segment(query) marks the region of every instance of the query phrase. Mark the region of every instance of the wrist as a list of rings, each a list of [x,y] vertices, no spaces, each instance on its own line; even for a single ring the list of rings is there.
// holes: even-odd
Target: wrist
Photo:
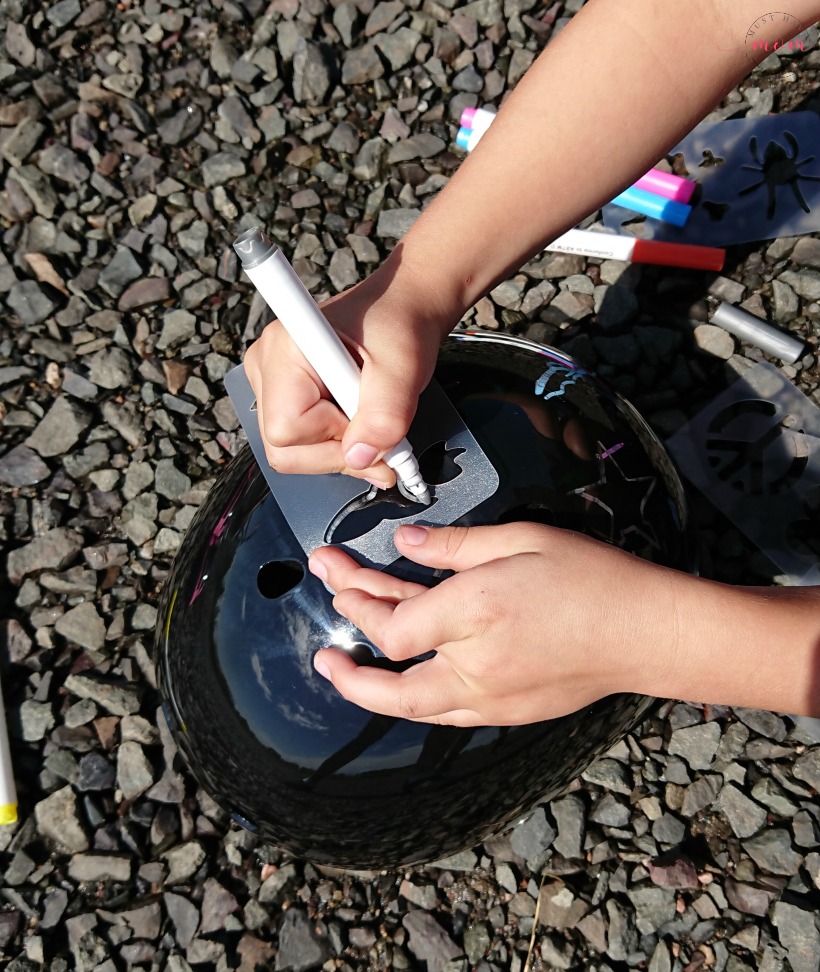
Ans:
[[[635,691],[659,697],[802,714],[820,714],[820,694],[817,690],[820,647],[820,588],[738,587],[666,571],[666,592],[657,599],[653,635],[633,667]]]

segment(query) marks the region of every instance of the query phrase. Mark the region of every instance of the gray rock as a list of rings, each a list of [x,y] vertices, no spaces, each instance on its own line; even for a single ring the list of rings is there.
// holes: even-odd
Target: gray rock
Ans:
[[[660,844],[674,846],[678,845],[684,839],[686,832],[686,826],[680,819],[673,814],[668,812],[662,814],[652,825],[652,835]]]
[[[786,323],[792,320],[799,312],[799,300],[793,289],[784,281],[776,279],[772,281],[773,309],[773,319],[780,323]]]
[[[809,267],[820,269],[820,238],[809,236],[803,236],[798,239],[791,254],[792,262],[800,266]]]
[[[204,160],[201,167],[203,181],[206,187],[210,188],[223,185],[246,174],[246,166],[242,159],[232,152],[223,151],[213,154]]]
[[[102,854],[75,854],[69,863],[68,871],[69,877],[78,882],[95,882],[111,880],[121,882],[126,882],[130,879],[132,866],[130,858],[121,856]]]
[[[556,831],[548,821],[545,812],[542,808],[538,808],[524,820],[515,827],[510,834],[510,846],[514,853],[527,861],[537,861],[545,855],[556,835]]]
[[[481,92],[484,87],[484,79],[472,64],[470,64],[457,73],[452,79],[451,84],[454,90],[459,91],[477,94]]]
[[[587,782],[598,785],[611,792],[629,795],[633,789],[633,783],[628,769],[621,763],[614,759],[604,757],[598,760],[585,770],[581,778]]]
[[[776,892],[771,889],[766,889],[742,882],[737,881],[728,876],[724,883],[725,890],[729,905],[742,913],[756,915],[761,917],[766,915],[772,901],[776,896]]]
[[[695,344],[702,351],[724,360],[728,360],[734,353],[735,345],[733,336],[723,329],[713,324],[700,324],[695,328],[694,335]]]
[[[35,280],[25,280],[16,282],[12,285],[6,297],[6,303],[24,325],[33,325],[39,323],[49,317],[57,307],[56,303],[40,285]]]
[[[119,297],[131,282],[142,276],[143,270],[132,251],[126,247],[118,247],[114,256],[103,269],[99,276],[98,281],[99,286],[111,296]]]
[[[560,325],[568,321],[578,321],[590,315],[593,310],[593,301],[588,295],[572,293],[568,290],[561,290],[552,300],[546,310],[542,311],[541,318],[553,324]]]
[[[199,931],[203,935],[222,930],[225,926],[225,919],[239,909],[237,899],[213,878],[208,878],[205,883],[202,904],[201,921]]]
[[[17,445],[0,458],[0,483],[14,487],[19,487],[35,485],[50,476],[50,469],[32,449],[24,445]]]
[[[44,457],[52,457],[66,453],[75,445],[91,421],[91,416],[84,408],[61,394],[54,402],[27,441],[27,445]]]
[[[86,401],[94,401],[98,395],[98,388],[90,381],[67,367],[63,372],[62,391],[71,396]]]
[[[620,828],[628,826],[630,818],[630,808],[620,801],[611,793],[604,793],[600,800],[595,804],[589,813],[589,820],[604,826]]]
[[[393,71],[398,71],[410,62],[421,40],[421,34],[409,27],[401,27],[393,33],[381,34],[374,38],[374,44],[382,52],[389,62]]]
[[[175,309],[164,313],[161,333],[156,345],[158,349],[163,350],[175,347],[193,338],[196,334],[196,316],[189,311],[182,309]]]
[[[55,625],[55,630],[70,642],[77,644],[91,651],[99,651],[104,647],[105,639],[105,625],[93,603],[89,602],[84,602],[72,608],[60,617]]]
[[[781,944],[785,947],[792,972],[815,972],[820,966],[820,933],[816,916],[813,910],[806,910],[779,900],[774,906],[772,920],[777,929]]]
[[[792,848],[790,835],[787,830],[780,828],[773,828],[764,831],[756,837],[744,841],[743,848],[759,867],[772,874],[785,875],[789,876],[797,873],[804,858]]]
[[[809,269],[802,269],[798,271],[787,270],[781,273],[779,280],[792,288],[795,293],[808,300],[820,300],[820,271]]]
[[[679,755],[685,760],[691,769],[696,770],[708,769],[712,762],[717,751],[721,733],[720,726],[715,722],[711,722],[675,730],[671,736],[668,751],[670,755]]]
[[[112,789],[116,778],[116,772],[112,763],[101,753],[92,751],[86,754],[80,759],[79,772],[76,783],[77,789],[82,792]]]
[[[118,684],[88,675],[78,675],[68,675],[64,684],[66,689],[74,695],[81,699],[89,699],[114,715],[124,716],[139,712],[141,692],[137,688],[122,684]]]
[[[740,303],[743,299],[746,288],[742,283],[735,281],[723,276],[717,276],[710,284],[708,290],[709,294],[720,299],[720,300],[734,304]]]
[[[432,866],[446,870],[462,872],[470,872],[476,868],[478,861],[476,854],[470,850],[465,850],[436,861]]]
[[[308,105],[319,105],[324,103],[332,82],[333,66],[330,62],[330,51],[301,37],[293,54],[293,86],[294,96],[297,102]]]
[[[820,792],[820,747],[814,746],[796,759],[793,768],[793,774],[795,778],[804,782],[814,790]]]
[[[184,143],[201,129],[203,121],[203,115],[201,109],[194,104],[189,104],[166,119],[157,128],[157,133],[164,144],[174,146]]]
[[[672,920],[675,916],[675,890],[656,887],[631,889],[626,893],[636,912],[636,925],[642,934],[657,934],[664,924]]]
[[[420,216],[420,211],[416,209],[403,209],[396,209],[382,210],[379,215],[376,231],[376,235],[383,238],[401,239]]]
[[[576,897],[567,885],[560,881],[544,883],[539,892],[540,905],[539,912],[539,923],[558,930],[575,927],[589,909],[589,904],[582,898]]]
[[[390,147],[387,156],[388,163],[392,165],[411,160],[431,158],[443,151],[446,147],[446,143],[440,138],[430,133],[419,133],[403,140]]]
[[[465,929],[463,938],[464,942],[464,948],[468,961],[472,965],[477,965],[489,951],[492,940],[486,922],[480,922],[472,925]]]
[[[296,878],[296,870],[293,864],[285,864],[263,882],[259,890],[258,899],[261,904],[278,903]]]
[[[585,803],[578,797],[571,794],[563,798],[552,802],[550,808],[557,826],[558,834],[553,843],[554,849],[565,858],[581,858],[583,854],[583,847],[585,832]]]
[[[77,814],[76,798],[71,787],[67,786],[52,793],[45,799],[35,805],[34,812],[39,832],[69,852],[79,852],[87,850],[89,846],[88,840]]]
[[[205,852],[201,844],[197,841],[188,841],[174,847],[161,856],[168,862],[169,871],[165,883],[173,884],[186,882],[196,873],[205,859]]]
[[[373,8],[367,18],[364,29],[364,34],[369,37],[384,31],[398,18],[405,9],[405,5],[398,0],[380,0]]]
[[[357,85],[362,85],[382,77],[384,73],[384,65],[373,43],[369,42],[362,47],[347,51],[344,57],[342,67],[342,84],[346,86]]]
[[[431,914],[419,911],[412,911],[403,917],[402,924],[409,934],[409,949],[418,961],[426,964],[427,972],[443,972],[448,962],[463,954],[461,949],[447,934]]]
[[[762,710],[745,708],[734,708],[734,715],[751,729],[761,735],[779,742],[786,738],[787,732],[784,720],[774,713]]]
[[[117,753],[117,784],[127,801],[135,798],[147,790],[154,783],[153,769],[142,748],[137,742],[129,741],[120,744]]]
[[[782,788],[771,777],[766,776],[756,782],[752,789],[752,797],[760,803],[782,817],[790,817],[797,812],[797,805],[787,797]]]
[[[187,948],[193,940],[199,924],[199,913],[195,905],[186,898],[181,895],[169,892],[165,892],[163,896],[165,907],[174,926],[176,940],[182,948]]]
[[[724,813],[735,835],[741,838],[751,837],[755,833],[765,824],[767,817],[766,811],[742,792],[735,784],[729,784],[721,791],[716,807]]]
[[[60,570],[70,564],[81,550],[83,543],[82,536],[73,530],[62,527],[57,527],[36,538],[23,546],[11,551],[7,558],[7,571],[9,580],[16,585],[26,576],[44,569]]]
[[[794,836],[794,843],[801,848],[811,848],[820,846],[820,839],[818,839],[818,827],[815,818],[806,810],[800,810],[794,817],[792,821],[792,828]]]
[[[347,247],[343,247],[333,252],[328,270],[328,275],[337,292],[342,292],[355,284],[359,278],[359,274],[353,250]]]
[[[356,25],[358,20],[358,10],[355,4],[346,0],[336,5],[333,12],[333,23],[340,35],[343,43],[346,47],[351,48],[354,42]]]
[[[13,19],[6,27],[5,47],[9,56],[23,67],[30,67],[34,65],[36,54],[36,48],[29,37],[25,25]]]
[[[82,186],[89,180],[90,170],[74,151],[60,142],[55,142],[40,151],[37,162],[38,166],[42,171],[75,188]]]
[[[686,817],[692,817],[701,810],[711,805],[720,791],[723,781],[721,776],[711,774],[700,777],[687,787],[681,809],[681,813]]]
[[[177,469],[172,459],[161,459],[157,464],[155,472],[155,489],[157,493],[171,500],[178,501],[180,497],[189,491],[191,487],[191,479]]]
[[[19,712],[21,738],[28,742],[38,741],[44,738],[48,732],[56,724],[51,704],[32,700],[26,700],[21,704]]]

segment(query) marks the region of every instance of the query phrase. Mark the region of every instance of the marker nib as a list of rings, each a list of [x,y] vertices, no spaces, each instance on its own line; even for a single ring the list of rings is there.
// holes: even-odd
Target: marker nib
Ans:
[[[400,493],[407,499],[425,506],[430,506],[432,502],[431,494],[429,489],[423,481],[415,482],[410,486],[399,478],[397,485]]]

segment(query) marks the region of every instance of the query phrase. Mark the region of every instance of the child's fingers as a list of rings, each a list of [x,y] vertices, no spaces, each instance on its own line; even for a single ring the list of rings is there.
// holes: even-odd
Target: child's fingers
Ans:
[[[319,673],[330,680],[336,689],[349,701],[371,711],[399,718],[428,722],[440,722],[440,714],[462,711],[463,683],[444,661],[436,657],[420,663],[400,674],[368,666],[359,666],[340,649],[323,649],[314,656],[314,665]]]
[[[314,550],[309,559],[309,569],[322,580],[335,592],[353,588],[363,591],[374,597],[395,603],[413,596],[427,590],[423,585],[401,580],[384,571],[378,571],[360,566],[352,557],[335,547],[325,547]]]

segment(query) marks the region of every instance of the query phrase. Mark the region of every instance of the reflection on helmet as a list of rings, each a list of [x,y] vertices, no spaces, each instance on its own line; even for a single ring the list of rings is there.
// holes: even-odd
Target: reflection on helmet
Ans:
[[[354,626],[334,612],[327,589],[306,570],[306,558],[246,447],[222,474],[193,522],[175,562],[163,594],[156,639],[157,661],[167,710],[178,744],[203,787],[239,821],[294,854],[320,863],[353,868],[388,867],[438,859],[479,842],[559,792],[645,715],[654,700],[632,695],[614,695],[567,717],[527,726],[466,728],[426,725],[369,713],[345,701],[311,666],[316,649],[330,644],[347,649],[362,663],[391,665]],[[695,563],[681,485],[662,446],[632,408],[576,363],[555,351],[509,337],[462,333],[445,342],[435,375],[500,474],[498,492],[457,522],[468,525],[533,520],[583,532],[658,563],[691,572]],[[359,502],[335,518],[326,535],[339,542],[367,531],[375,518],[403,513],[381,496],[375,503]],[[425,475],[434,483],[459,475],[458,459],[441,446],[420,458]],[[390,571],[431,584],[437,579],[430,570],[403,560],[391,565]]]

